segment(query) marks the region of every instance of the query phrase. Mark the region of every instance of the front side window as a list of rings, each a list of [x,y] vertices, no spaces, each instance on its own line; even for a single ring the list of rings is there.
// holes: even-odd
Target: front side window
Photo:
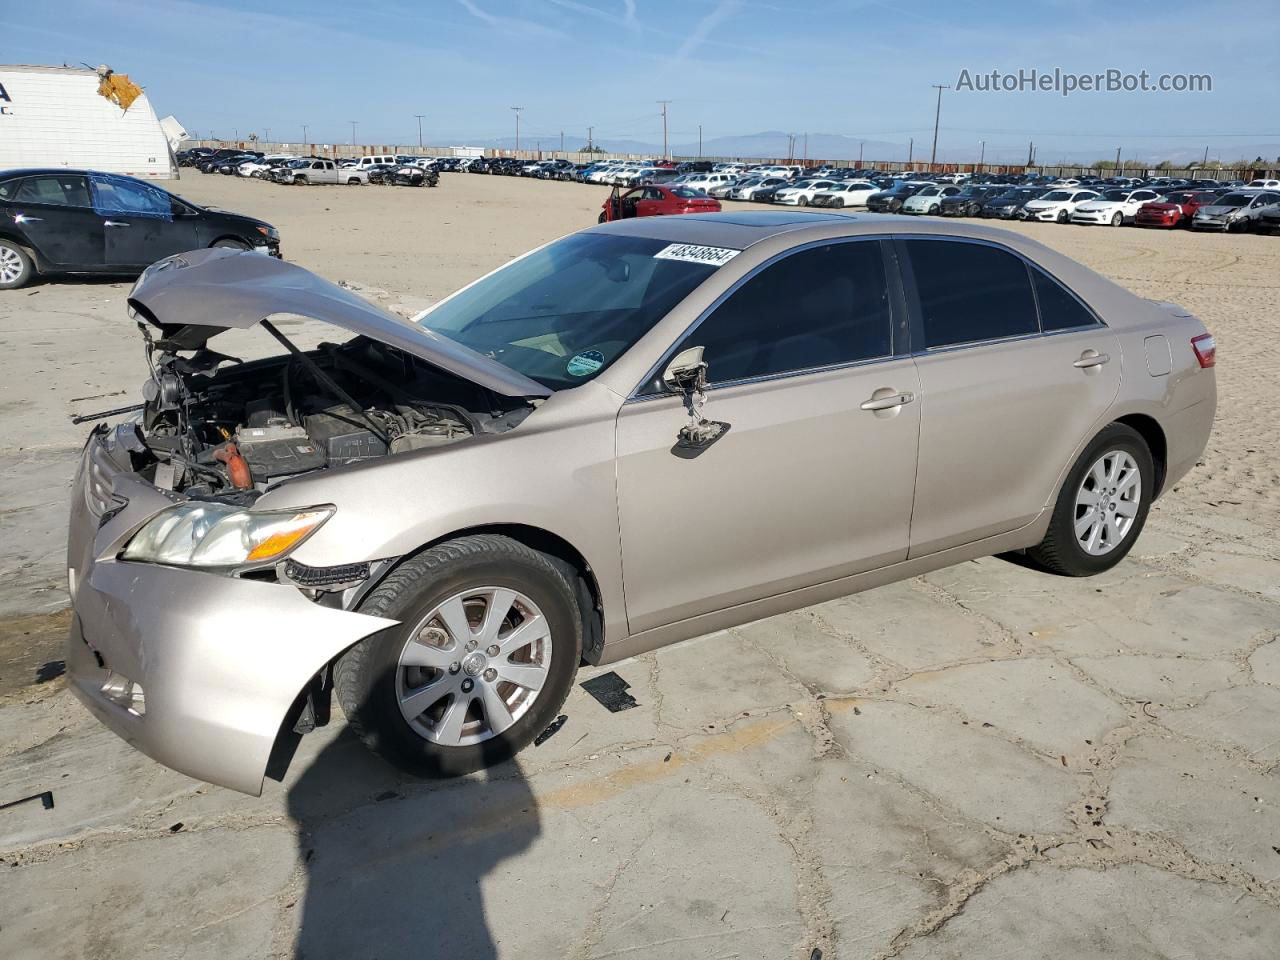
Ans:
[[[746,281],[685,337],[675,352],[694,346],[703,346],[710,383],[724,383],[889,356],[892,352],[892,330],[888,292],[880,243],[873,239],[824,245],[800,251],[767,266]]]
[[[430,309],[418,322],[430,332],[453,340],[555,390],[571,388],[586,382],[604,370],[719,267],[660,254],[674,245],[662,240],[602,234],[579,234],[559,240],[511,263]]]
[[[75,175],[47,175],[29,177],[15,183],[11,181],[6,187],[15,187],[11,198],[17,202],[78,207],[91,207],[89,191],[84,177]]]
[[[925,345],[930,349],[1038,333],[1036,305],[1026,267],[1021,259],[1009,252],[987,245],[961,241],[915,239],[905,241],[920,303]]]
[[[96,174],[91,177],[93,192],[93,206],[99,213],[168,219],[173,217],[173,200],[167,193],[146,184],[126,178]]]

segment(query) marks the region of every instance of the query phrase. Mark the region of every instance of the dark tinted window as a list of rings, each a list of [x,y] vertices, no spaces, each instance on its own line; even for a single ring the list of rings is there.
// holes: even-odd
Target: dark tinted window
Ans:
[[[147,216],[167,219],[173,215],[173,199],[166,193],[139,181],[106,175],[93,175],[94,206],[99,212],[135,216]]]
[[[91,206],[86,181],[82,176],[68,175],[32,176],[21,181],[13,198],[18,202],[85,207]]]
[[[1035,333],[1038,329],[1035,304],[1026,267],[1021,259],[1008,252],[982,244],[940,240],[909,240],[907,246],[920,300],[926,347],[933,348]]]
[[[731,381],[886,356],[892,352],[890,308],[879,241],[856,241],[829,245],[798,252],[763,269],[739,288],[684,339],[679,349],[702,344],[711,383]]]
[[[1031,268],[1039,307],[1041,327],[1043,331],[1050,332],[1094,325],[1098,322],[1092,313],[1064,287],[1055,280],[1036,268]]]

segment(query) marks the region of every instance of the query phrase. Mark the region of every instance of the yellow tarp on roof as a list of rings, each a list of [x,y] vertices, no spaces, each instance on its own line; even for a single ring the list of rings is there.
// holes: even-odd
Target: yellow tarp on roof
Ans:
[[[99,94],[122,108],[126,112],[136,99],[142,95],[142,89],[130,80],[126,74],[108,73],[101,78],[98,90]]]

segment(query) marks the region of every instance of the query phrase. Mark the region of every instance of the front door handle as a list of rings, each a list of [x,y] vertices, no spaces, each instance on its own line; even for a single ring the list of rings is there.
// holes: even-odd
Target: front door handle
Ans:
[[[887,396],[869,399],[860,404],[860,409],[866,411],[881,411],[896,408],[911,402],[915,399],[914,394],[910,392],[900,392]]]
[[[1091,349],[1085,351],[1078,360],[1074,361],[1073,365],[1077,368],[1086,369],[1098,367],[1109,362],[1110,358],[1108,354],[1098,352]]]
[[[26,223],[39,222],[43,222],[43,218],[38,218],[29,216],[22,213],[18,213],[13,217],[15,224],[21,225]]]
[[[104,227],[130,227],[131,223],[108,220],[104,221]]]

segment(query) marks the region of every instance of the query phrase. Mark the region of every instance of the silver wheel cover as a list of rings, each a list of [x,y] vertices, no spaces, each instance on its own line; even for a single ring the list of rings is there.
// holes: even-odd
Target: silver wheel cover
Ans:
[[[1090,556],[1105,556],[1123,543],[1130,533],[1138,513],[1142,489],[1141,475],[1137,463],[1129,453],[1121,450],[1110,450],[1098,458],[1084,476],[1076,494],[1074,516],[1074,535],[1079,546]]]
[[[23,274],[24,267],[21,257],[17,251],[7,246],[0,246],[0,283],[11,283],[17,281]]]
[[[552,639],[548,623],[537,605],[522,593],[505,587],[481,586],[458,592],[435,606],[412,630],[398,658],[395,691],[402,715],[414,732],[428,741],[445,746],[470,746],[498,736],[522,718],[532,707],[548,679],[552,650]]]

